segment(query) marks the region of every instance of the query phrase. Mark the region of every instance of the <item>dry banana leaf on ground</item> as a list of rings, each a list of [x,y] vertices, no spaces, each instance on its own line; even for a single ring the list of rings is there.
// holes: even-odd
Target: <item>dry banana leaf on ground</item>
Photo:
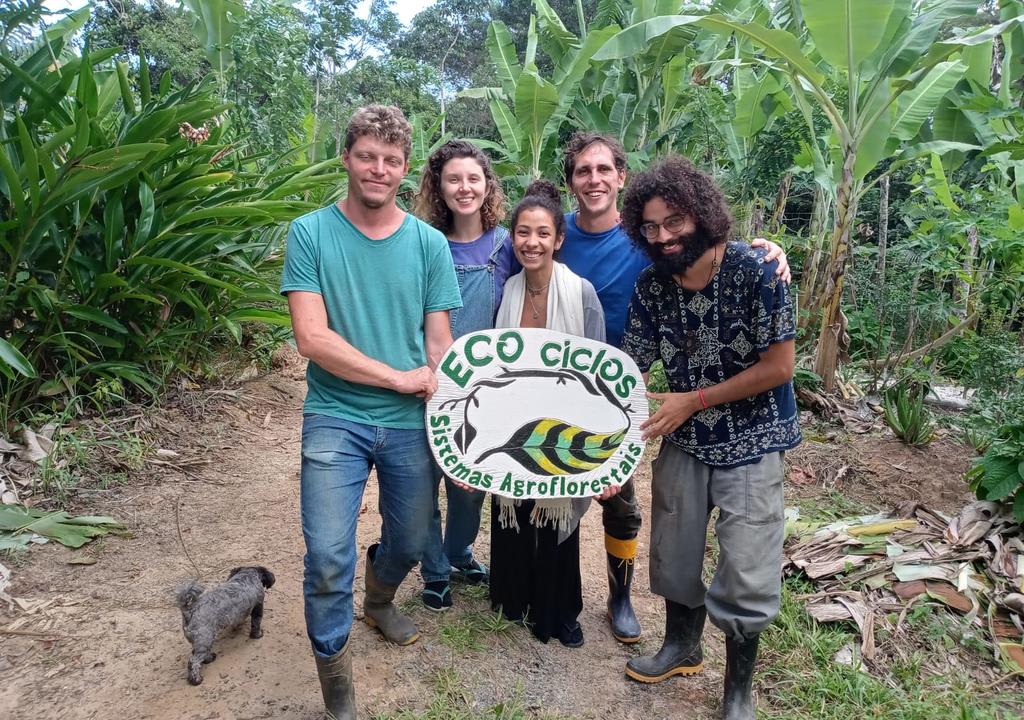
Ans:
[[[795,522],[796,531],[788,538],[785,551],[786,572],[803,574],[813,582],[819,592],[800,597],[808,613],[819,622],[854,622],[862,636],[861,656],[870,661],[875,654],[874,625],[893,612],[903,618],[911,604],[925,602],[959,614],[989,634],[993,657],[1014,672],[1024,670],[1024,529],[997,503],[977,502],[965,506],[955,517],[947,517],[915,502],[906,504],[889,513],[843,519],[816,528]]]

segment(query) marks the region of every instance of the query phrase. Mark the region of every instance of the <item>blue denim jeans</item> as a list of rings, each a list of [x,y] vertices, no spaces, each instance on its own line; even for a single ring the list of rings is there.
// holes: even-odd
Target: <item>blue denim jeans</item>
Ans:
[[[421,574],[425,583],[448,580],[452,567],[466,567],[473,559],[472,547],[480,528],[482,504],[487,494],[482,491],[470,492],[459,488],[434,465],[433,498],[434,502],[430,534],[422,561]],[[444,478],[447,501],[447,512],[444,532],[442,541],[439,489],[442,476]]]
[[[397,586],[422,557],[431,526],[434,465],[424,429],[395,429],[361,424],[324,415],[306,414],[302,425],[301,518],[306,547],[303,588],[307,631],[315,653],[329,657],[344,648],[353,620],[353,582],[357,558],[356,525],[370,468],[376,467],[379,489],[379,510],[382,518],[381,539],[373,564],[375,575],[384,585]]]
[[[484,492],[469,492],[457,487],[435,464],[433,492],[434,501],[431,533],[422,563],[421,573],[425,583],[448,580],[452,566],[465,567],[473,560],[472,546],[479,531]],[[487,265],[456,265],[456,273],[463,303],[463,307],[451,311],[450,319],[453,338],[484,329],[493,328],[495,311],[495,264],[501,249],[501,237],[497,236]],[[439,499],[439,487],[443,476],[447,500],[447,513],[443,537]]]

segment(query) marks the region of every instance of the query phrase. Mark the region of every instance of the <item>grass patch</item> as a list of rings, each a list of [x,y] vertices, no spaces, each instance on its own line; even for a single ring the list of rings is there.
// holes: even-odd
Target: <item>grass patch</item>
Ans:
[[[66,506],[78,487],[88,486],[106,489],[127,483],[132,474],[142,469],[151,450],[149,443],[137,433],[131,431],[117,432],[106,426],[99,428],[88,422],[67,431],[58,430],[54,438],[54,446],[48,457],[41,463],[39,474],[39,490],[45,495]]]
[[[376,714],[372,716],[373,720],[525,720],[528,716],[522,697],[521,689],[511,698],[489,707],[483,708],[475,707],[472,696],[454,667],[447,667],[436,670],[433,676],[433,697],[428,707],[422,712],[407,710],[394,714]]]
[[[486,649],[488,644],[484,641],[490,636],[507,636],[516,626],[499,613],[488,610],[469,610],[464,612],[450,614],[439,624],[438,633],[440,641],[455,652],[482,651]]]
[[[834,661],[837,651],[849,644],[859,645],[859,638],[842,625],[816,623],[803,609],[795,595],[813,590],[805,581],[790,579],[785,582],[781,614],[762,637],[762,668],[756,684],[760,691],[759,717],[792,720],[849,720],[853,718],[876,718],[888,720],[1001,720],[1021,717],[1024,705],[1019,692],[1014,693],[1011,685],[997,693],[972,681],[967,673],[957,672],[951,665],[947,673],[929,674],[923,670],[927,660],[934,660],[947,652],[944,642],[937,639],[930,645],[909,641],[919,649],[885,667],[876,662],[872,669],[878,676],[857,665],[845,665]],[[914,621],[922,624],[933,637],[937,637],[931,619],[923,616]]]
[[[830,523],[841,519],[871,514],[877,511],[833,489],[829,489],[817,496],[800,498],[795,501],[795,505],[800,511],[801,521],[812,522]]]

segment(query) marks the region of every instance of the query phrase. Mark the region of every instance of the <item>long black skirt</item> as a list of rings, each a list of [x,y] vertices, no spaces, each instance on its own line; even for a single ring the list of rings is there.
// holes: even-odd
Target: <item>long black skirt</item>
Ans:
[[[516,511],[519,530],[502,528],[499,521],[500,511],[496,499],[492,497],[491,520],[491,562],[490,595],[492,608],[503,613],[509,620],[526,623],[535,637],[545,644],[550,637],[562,638],[574,628],[582,608],[582,593],[579,558],[579,527],[559,545],[557,531],[549,527],[537,528],[528,521],[535,503],[531,500],[522,501]]]

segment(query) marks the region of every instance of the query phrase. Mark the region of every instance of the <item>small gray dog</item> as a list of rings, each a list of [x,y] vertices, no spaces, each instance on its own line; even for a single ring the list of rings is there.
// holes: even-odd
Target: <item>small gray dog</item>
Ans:
[[[194,685],[202,683],[201,665],[213,661],[217,656],[212,650],[213,642],[228,630],[241,624],[247,617],[251,618],[250,637],[256,639],[262,636],[261,623],[264,605],[264,590],[273,587],[275,577],[271,571],[261,566],[247,566],[232,569],[224,583],[206,591],[196,579],[180,584],[176,590],[177,605],[181,608],[184,635],[192,645],[192,654],[187,664],[189,682]]]

